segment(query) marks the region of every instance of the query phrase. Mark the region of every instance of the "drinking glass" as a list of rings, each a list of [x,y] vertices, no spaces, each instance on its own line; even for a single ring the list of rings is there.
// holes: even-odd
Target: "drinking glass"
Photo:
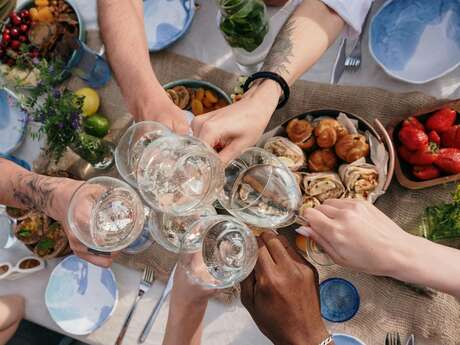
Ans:
[[[150,223],[150,219],[154,213],[152,210],[144,205],[144,213],[145,217],[143,229],[138,237],[127,247],[122,251],[125,254],[130,255],[134,255],[142,252],[146,250],[153,244],[154,240],[151,234],[150,227],[149,229]]]
[[[124,249],[137,239],[143,230],[144,220],[144,206],[136,191],[123,181],[110,177],[103,176],[90,179],[80,186],[74,193],[71,199],[67,217],[69,227],[73,233],[90,251],[101,254]]]
[[[206,288],[227,288],[245,279],[253,269],[257,261],[258,249],[257,242],[253,233],[245,224],[230,216],[216,215],[217,216],[202,217],[189,227],[182,240],[181,249],[178,264],[182,266],[189,277],[195,283]]]
[[[152,121],[143,121],[132,125],[121,138],[115,150],[115,163],[118,171],[122,178],[132,186],[136,188],[137,186],[137,165],[144,150],[150,143],[163,136],[171,134],[170,129],[160,123]]]
[[[149,206],[159,212],[180,215],[189,214],[197,210],[209,207],[217,198],[224,184],[224,170],[220,159],[215,151],[204,143],[193,137],[171,134],[159,138],[152,142],[144,149],[137,167],[137,182],[140,193]]]
[[[166,213],[152,212],[149,218],[149,230],[154,240],[167,250],[177,253],[180,251],[182,238],[189,227],[198,220],[205,217],[216,215],[216,211],[212,206],[204,209],[196,211],[188,215],[177,216],[172,214]]]

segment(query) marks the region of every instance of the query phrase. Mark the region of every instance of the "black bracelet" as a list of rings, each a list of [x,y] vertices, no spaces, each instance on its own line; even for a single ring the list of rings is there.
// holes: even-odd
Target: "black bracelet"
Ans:
[[[243,86],[243,92],[247,92],[254,81],[258,79],[269,79],[277,82],[280,86],[284,94],[284,96],[279,102],[277,109],[282,108],[287,102],[289,98],[290,94],[290,89],[288,84],[283,77],[276,73],[267,71],[262,71],[250,75]]]

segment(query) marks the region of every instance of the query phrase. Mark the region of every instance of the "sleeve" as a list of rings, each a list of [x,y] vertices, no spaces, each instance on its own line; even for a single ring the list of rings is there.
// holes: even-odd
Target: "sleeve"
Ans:
[[[351,38],[357,37],[361,32],[363,23],[369,10],[371,5],[374,0],[320,0],[325,4],[336,12],[346,22],[347,26],[346,31],[346,35]]]

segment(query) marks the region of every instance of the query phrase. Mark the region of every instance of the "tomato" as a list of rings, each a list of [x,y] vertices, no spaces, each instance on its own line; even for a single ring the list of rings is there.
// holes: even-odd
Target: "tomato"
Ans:
[[[460,150],[460,125],[456,125],[451,127],[443,133],[442,134],[442,146],[446,148],[459,148]]]
[[[422,123],[416,118],[412,116],[403,121],[403,127],[410,126],[417,128],[424,131],[424,127]]]
[[[428,144],[429,140],[427,134],[423,131],[419,129],[412,126],[407,126],[402,128],[399,132],[399,138],[402,143],[410,150],[415,151],[420,149],[424,149]]]
[[[436,178],[440,176],[441,172],[436,166],[431,165],[428,165],[424,166],[414,166],[412,170],[413,175],[419,179],[422,180],[428,180]]]
[[[448,173],[455,174],[460,173],[460,149],[456,148],[444,148],[439,151],[438,156],[434,163],[438,167],[443,171]]]
[[[444,108],[437,111],[432,115],[428,119],[425,124],[428,129],[437,131],[438,133],[442,133],[455,124],[457,114],[455,110],[448,108]]]

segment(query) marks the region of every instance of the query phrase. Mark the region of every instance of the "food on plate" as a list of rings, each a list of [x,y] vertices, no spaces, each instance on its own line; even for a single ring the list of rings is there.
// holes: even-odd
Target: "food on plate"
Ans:
[[[342,165],[339,169],[339,174],[347,190],[350,197],[354,197],[359,198],[368,199],[369,195],[375,191],[378,185],[379,181],[379,175],[377,167],[375,165],[366,163],[360,163],[356,164],[350,164]]]
[[[15,230],[15,236],[22,242],[27,245],[35,244],[39,242],[45,231],[46,225],[46,219],[44,215],[37,213],[33,213],[18,223]]]
[[[337,165],[337,157],[335,153],[330,149],[319,149],[310,154],[308,158],[308,167],[311,172],[322,172],[331,171],[335,169]]]
[[[39,256],[45,259],[55,258],[65,250],[68,244],[68,240],[62,227],[58,222],[54,222],[47,227],[42,237],[39,242],[35,245],[34,249],[34,253]]]
[[[303,181],[303,187],[306,195],[314,197],[320,201],[321,203],[328,199],[334,199],[341,198],[345,192],[345,188],[338,174],[333,172],[328,173],[309,173],[305,174]]]
[[[20,220],[24,219],[29,215],[30,215],[32,211],[30,210],[25,209],[21,209],[13,207],[7,206],[6,208],[6,212],[9,217],[16,220]]]
[[[109,120],[105,117],[99,114],[95,114],[85,118],[83,122],[83,125],[85,132],[96,137],[101,138],[105,137],[108,133],[110,129],[110,125]]]
[[[460,125],[456,125],[451,127],[442,133],[441,140],[442,146],[445,147],[451,147],[460,149]]]
[[[335,151],[338,157],[345,161],[350,163],[355,161],[361,158],[366,158],[369,154],[369,145],[365,136],[360,134],[347,134],[338,141],[335,147]]]
[[[286,130],[288,137],[291,141],[297,145],[302,149],[309,150],[315,143],[315,138],[313,134],[314,129],[312,125],[309,121],[295,118],[288,123]]]
[[[442,108],[430,116],[425,123],[426,128],[429,130],[433,130],[439,133],[442,133],[447,130],[455,124],[457,114],[455,110],[448,108]]]
[[[191,96],[188,89],[184,86],[177,86],[171,89],[176,93],[177,97],[177,103],[175,103],[179,108],[184,109],[188,106],[191,99]]]
[[[290,170],[295,171],[299,170],[303,166],[305,165],[305,156],[302,150],[296,145],[287,139],[283,137],[278,136],[269,139],[264,145],[264,149],[270,152],[279,158]]]
[[[399,132],[399,139],[408,149],[413,151],[425,148],[428,144],[429,140],[427,134],[422,130],[412,126],[407,126],[402,128]]]
[[[321,204],[321,203],[317,198],[313,196],[303,195],[302,200],[302,204],[299,209],[299,214],[302,215],[306,208],[313,208]]]
[[[339,140],[348,133],[347,129],[340,124],[337,120],[333,119],[324,119],[319,121],[314,131],[315,136],[317,145],[322,148],[332,148],[337,142]]]
[[[425,130],[425,129],[422,123],[415,117],[412,116],[403,121],[403,127],[410,126],[414,127],[423,131]]]
[[[192,111],[195,116],[199,115],[225,107],[228,103],[225,99],[220,97],[212,90],[201,88],[193,89],[180,85],[166,90],[168,95],[175,105],[182,109],[187,109]]]
[[[303,178],[301,173],[295,172],[293,172],[294,178],[295,176],[296,181],[299,186],[300,187],[302,183],[302,178]]]
[[[430,142],[432,142],[439,146],[441,145],[441,138],[439,134],[436,131],[432,130],[432,131],[428,133],[428,137]]]
[[[441,173],[440,169],[433,165],[426,165],[422,166],[413,166],[412,171],[413,175],[419,179],[422,180],[428,180],[433,179],[438,177],[442,174]]]
[[[460,149],[454,148],[444,148],[439,150],[439,154],[434,163],[438,167],[444,172],[452,174],[456,174],[460,173]]]
[[[74,93],[76,96],[81,97],[83,102],[82,107],[82,111],[85,116],[90,116],[96,113],[98,110],[100,106],[100,98],[96,90],[93,89],[88,87],[85,87],[78,90]]]
[[[412,152],[411,153],[409,160],[410,163],[414,165],[429,165],[434,163],[434,162],[437,158],[439,154],[438,152],[439,150],[437,145],[433,143],[432,143],[425,148]]]

